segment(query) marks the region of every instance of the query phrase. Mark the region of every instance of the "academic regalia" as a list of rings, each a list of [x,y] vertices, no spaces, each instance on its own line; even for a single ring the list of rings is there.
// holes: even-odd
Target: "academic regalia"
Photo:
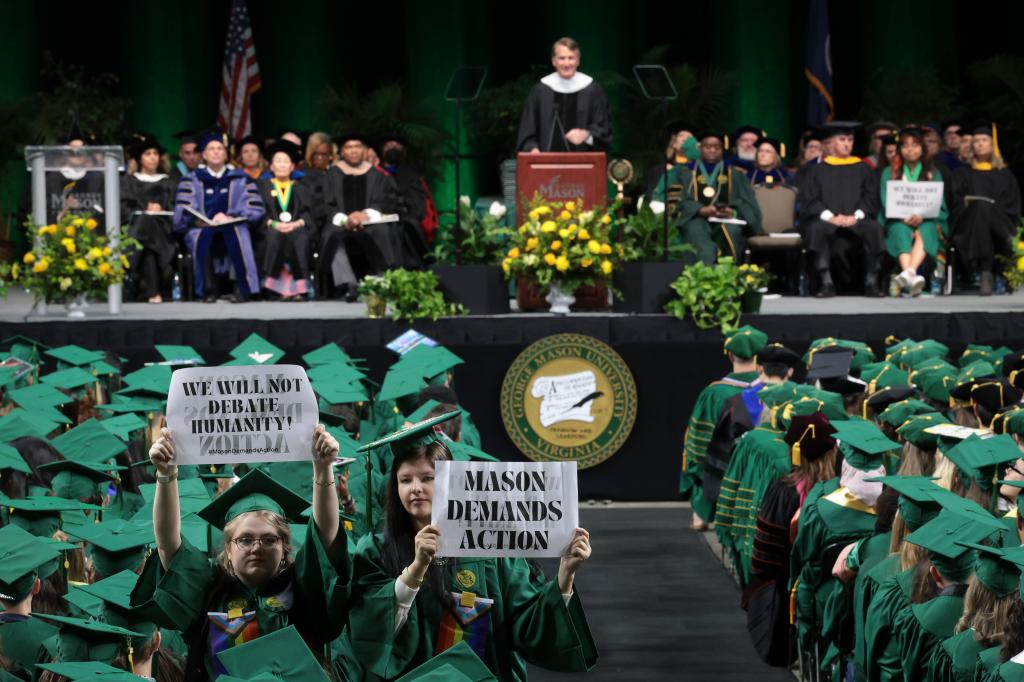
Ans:
[[[947,639],[952,636],[956,625],[963,613],[966,584],[957,584],[945,589],[929,601],[914,605],[901,611],[893,624],[893,629],[897,633],[898,643],[905,681],[912,682],[925,679],[926,667],[934,652]]]
[[[947,211],[945,201],[943,201],[938,217],[924,220],[916,229],[897,219],[886,219],[885,214],[887,195],[887,183],[891,179],[892,167],[887,167],[881,172],[880,185],[881,208],[878,219],[885,225],[886,244],[889,255],[895,259],[901,254],[910,253],[913,241],[913,235],[915,231],[921,236],[926,254],[934,260],[942,249],[947,235]],[[933,170],[931,178],[915,178],[909,168],[904,168],[902,181],[924,181],[943,182],[943,177],[938,170]],[[920,174],[922,166],[918,165],[916,171]]]
[[[726,554],[735,568],[741,588],[746,586],[750,579],[751,563],[757,517],[768,489],[790,470],[790,452],[781,432],[760,425],[746,433],[736,442],[728,468],[724,474],[715,512],[715,531]]]
[[[487,611],[462,627],[452,609],[445,611],[427,583],[421,587],[408,613],[407,622],[395,633],[395,578],[382,566],[379,547],[383,536],[365,536],[359,544],[353,562],[350,621],[350,637],[355,658],[366,668],[366,680],[394,680],[462,638],[470,642],[486,665],[500,679],[526,679],[525,661],[551,670],[582,673],[596,665],[597,649],[589,630],[577,587],[566,605],[555,581],[547,581],[537,577],[526,560],[519,558],[449,559],[450,589],[456,593],[471,590],[477,599],[495,600]]]
[[[688,423],[684,443],[679,492],[681,496],[690,495],[694,513],[709,521],[714,509],[704,497],[703,484],[704,456],[714,428],[723,407],[730,398],[747,388],[758,378],[757,372],[731,373],[706,387],[698,397]]]
[[[880,266],[880,257],[884,248],[884,235],[881,225],[874,219],[878,212],[877,177],[869,167],[856,157],[845,159],[829,157],[806,176],[806,183],[798,185],[802,229],[809,249],[815,254],[815,266],[818,271],[829,271],[832,266],[832,253],[837,234],[850,234],[862,244],[864,252],[864,269],[866,281],[876,275]],[[825,220],[830,215],[857,215],[860,220],[851,228],[840,228]],[[852,279],[847,272],[845,279]]]
[[[798,189],[809,185],[810,176],[822,163],[822,158],[820,156],[799,166],[791,176],[791,184]],[[798,199],[799,202],[799,194]]]
[[[950,227],[951,237],[963,261],[978,270],[992,270],[994,256],[1012,254],[1010,241],[1014,238],[1021,215],[1021,203],[1019,183],[1008,168],[985,170],[964,166],[953,173],[952,181]],[[967,197],[982,197],[993,200],[973,199],[968,203]]]
[[[303,181],[288,180],[284,183],[276,183],[272,180],[260,180],[257,185],[267,212],[260,222],[260,243],[257,249],[261,264],[260,271],[264,277],[263,286],[282,295],[303,295],[308,292],[309,260],[311,252],[310,235],[316,228],[313,212],[312,195]],[[273,227],[272,222],[290,222],[302,219],[306,224],[286,234],[278,231]],[[282,213],[288,213],[289,220],[282,220]]]
[[[19,676],[14,679],[38,680],[38,673],[35,668],[35,664],[48,662],[50,658],[44,643],[57,635],[59,629],[45,621],[34,617],[0,612],[0,642],[2,642],[2,652],[12,665],[12,672]]]
[[[244,298],[259,291],[258,271],[253,250],[249,226],[262,218],[266,210],[255,184],[242,172],[225,167],[220,177],[213,176],[206,167],[200,167],[181,180],[178,186],[175,203],[174,228],[177,233],[183,234],[186,245],[192,254],[195,277],[194,287],[196,298],[203,298],[208,281],[213,282],[214,273],[221,271],[214,266],[211,271],[210,264],[215,237],[220,236],[226,248],[236,284]],[[246,221],[223,226],[198,227],[194,217],[183,209],[187,206],[212,219],[219,211],[233,217],[243,217]]]
[[[400,195],[393,179],[377,168],[372,167],[363,174],[350,175],[333,166],[327,173],[325,191],[327,220],[320,235],[321,255],[321,268],[325,281],[339,287],[346,284],[353,285],[357,279],[369,274],[380,274],[388,269],[402,267],[405,262],[404,226],[399,222],[373,224],[357,230],[349,230],[344,226],[348,214],[369,209],[384,214],[399,213],[402,209]],[[335,263],[336,258],[345,261]]]
[[[899,569],[899,554],[889,553],[886,545],[883,556],[876,556],[873,562],[863,560],[853,585],[853,609],[854,631],[853,654],[851,660],[855,682],[863,682],[866,678],[866,654],[867,614],[871,601],[882,583],[895,576]],[[864,543],[872,542],[876,544],[875,550],[881,549],[876,546],[891,538],[890,532],[872,537]]]
[[[746,237],[762,233],[761,212],[746,175],[737,167],[725,161],[709,169],[699,159],[694,163],[689,180],[681,196],[676,216],[676,226],[684,243],[694,246],[697,253],[684,255],[684,260],[691,262],[701,261],[709,265],[716,261],[719,253],[732,257],[737,263],[742,259],[746,246]],[[700,209],[712,205],[725,205],[733,209],[735,218],[746,221],[747,225],[737,225],[726,223],[713,223],[697,214]]]
[[[882,583],[870,603],[865,620],[865,649],[866,679],[873,682],[878,681],[901,680],[903,675],[896,630],[893,625],[900,612],[909,608],[916,568],[912,567],[898,573],[892,578]]]
[[[984,647],[975,637],[975,632],[973,628],[969,628],[942,641],[941,645],[935,650],[928,663],[925,679],[935,682],[969,682],[974,679],[974,672],[979,656]]]
[[[425,254],[427,247],[427,242],[432,240],[438,225],[438,218],[437,211],[426,181],[415,168],[407,164],[385,164],[382,168],[394,179],[406,210],[405,218],[420,228],[420,235],[422,239],[420,257]]]
[[[172,211],[175,203],[176,183],[162,173],[150,177],[139,172],[123,177],[121,189],[122,223],[128,225],[128,235],[140,242],[142,248],[130,255],[131,272],[137,273],[133,276],[141,279],[138,284],[147,298],[161,294],[162,282],[169,277],[178,246],[173,234],[171,216],[145,215],[149,203],[158,203],[163,211]]]
[[[765,186],[789,186],[791,177],[783,168],[777,168],[767,171],[755,167],[748,172],[748,179],[752,187]]]
[[[977,662],[975,666],[974,679],[977,682],[1000,682],[1000,678],[999,671],[1004,662],[1002,658],[1002,645],[998,645],[983,650],[978,656]]]
[[[537,149],[544,152],[560,152],[605,151],[611,149],[612,137],[612,121],[606,96],[602,88],[591,77],[578,71],[571,79],[564,79],[556,72],[546,76],[531,90],[521,117],[516,147],[519,152],[528,152]],[[580,145],[570,144],[564,135],[574,128],[585,129],[591,133],[591,138]]]

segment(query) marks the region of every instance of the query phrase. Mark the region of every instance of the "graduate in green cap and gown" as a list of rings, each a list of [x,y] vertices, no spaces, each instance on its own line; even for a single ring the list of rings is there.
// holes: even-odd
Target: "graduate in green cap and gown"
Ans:
[[[749,326],[743,326],[725,337],[724,349],[734,369],[731,373],[707,386],[698,397],[688,422],[684,442],[679,491],[681,496],[690,497],[693,513],[692,527],[697,530],[706,530],[715,510],[703,495],[704,456],[722,408],[728,400],[754,384],[758,378],[756,359],[757,352],[766,345],[768,338],[764,333]]]
[[[556,671],[587,671],[596,664],[597,652],[574,581],[576,572],[590,556],[589,533],[579,528],[561,561],[557,580],[545,580],[529,562],[521,558],[446,559],[437,556],[439,530],[430,523],[434,481],[434,461],[452,457],[444,440],[433,427],[448,418],[450,414],[429,419],[365,446],[367,450],[390,445],[395,456],[388,482],[388,503],[384,533],[364,536],[354,557],[349,621],[353,660],[364,668],[363,680],[395,680],[461,640],[468,641],[493,674],[500,679],[526,679],[525,662]],[[470,603],[475,616],[467,619],[456,605]]]
[[[130,602],[159,626],[183,631],[188,646],[187,679],[212,680],[226,671],[215,654],[294,624],[315,656],[322,659],[327,644],[339,635],[347,616],[346,597],[349,570],[346,538],[342,530],[333,464],[339,450],[337,441],[319,425],[313,435],[313,510],[298,552],[292,553],[293,539],[288,523],[296,521],[311,504],[255,468],[200,512],[200,516],[224,532],[224,549],[213,564],[181,534],[174,445],[169,430],[165,430],[149,451],[158,476],[153,508],[153,524],[157,550],[147,561]]]
[[[1009,612],[1014,603],[1020,601],[1019,584],[1021,574],[1018,566],[1007,559],[1003,549],[977,544],[967,544],[978,552],[973,576],[969,579],[964,601],[964,611],[955,628],[956,634],[942,642],[928,662],[926,679],[936,682],[968,682],[973,679],[979,655],[985,649],[1002,645]]]

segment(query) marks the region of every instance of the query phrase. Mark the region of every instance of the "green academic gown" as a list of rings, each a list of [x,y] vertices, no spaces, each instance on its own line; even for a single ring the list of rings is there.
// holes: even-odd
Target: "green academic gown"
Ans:
[[[354,556],[349,621],[353,655],[365,669],[366,680],[394,680],[430,659],[444,643],[454,644],[450,629],[464,630],[463,639],[470,642],[490,670],[502,680],[526,679],[525,661],[543,668],[564,672],[589,671],[596,663],[597,651],[576,589],[566,606],[556,582],[539,579],[524,559],[461,559],[450,570],[453,576],[450,586],[453,593],[471,592],[479,599],[493,599],[489,608],[477,601],[475,619],[469,613],[457,618],[453,609],[445,609],[427,585],[421,587],[402,628],[395,634],[395,577],[387,573],[381,562],[378,546],[384,541],[381,535],[362,538]]]
[[[347,595],[348,557],[346,540],[341,533],[328,549],[323,546],[316,531],[315,522],[311,519],[306,526],[306,534],[294,556],[294,564],[262,591],[251,590],[239,581],[219,573],[205,554],[194,547],[184,538],[168,569],[164,571],[156,551],[148,559],[132,594],[132,605],[159,626],[181,631],[189,645],[189,669],[195,676],[186,679],[213,680],[218,675],[210,650],[220,651],[294,624],[316,657],[323,659],[325,646],[340,634],[347,615]]]
[[[974,629],[971,628],[943,640],[940,646],[936,648],[927,665],[926,679],[932,682],[971,682],[974,678],[974,673],[978,660],[978,656],[985,647],[976,640]]]
[[[873,599],[882,584],[888,580],[894,578],[899,571],[900,562],[898,554],[892,553],[883,557],[870,568],[864,567],[858,574],[854,584],[854,616],[855,624],[853,657],[854,677],[855,682],[862,682],[867,679],[867,641],[868,637],[867,624],[868,610]]]
[[[684,439],[684,443],[679,492],[682,497],[690,496],[693,511],[706,521],[710,521],[714,510],[703,493],[703,475],[704,459],[707,447],[723,406],[731,398],[750,386],[758,377],[757,372],[732,372],[722,379],[705,387],[697,399],[690,417]]]
[[[940,648],[942,642],[953,635],[956,624],[962,615],[964,602],[961,589],[955,593],[941,594],[924,603],[915,604],[899,612],[893,626],[897,635],[899,654],[901,659],[905,682],[917,682],[925,679],[928,664],[936,649]]]
[[[1002,646],[998,645],[983,650],[978,656],[977,662],[975,666],[974,678],[975,682],[996,682],[1000,679],[999,668],[1003,665],[1002,654]]]
[[[1006,661],[997,667],[984,682],[1024,682],[1024,665],[1010,661]]]
[[[40,619],[29,617],[11,616],[0,613],[0,650],[12,665],[12,672],[19,678],[37,680],[40,672],[35,668],[36,664],[49,662],[50,657],[43,643],[58,634],[58,628]]]
[[[830,547],[839,548],[870,535],[873,531],[876,517],[869,509],[838,486],[838,479],[833,479],[822,486],[822,496],[806,503],[802,509],[791,561],[791,575],[799,574],[795,600],[797,629],[805,650],[810,651],[813,646],[814,634],[835,633],[839,624],[830,619],[844,619],[849,614],[850,606],[844,602],[841,608],[834,609],[826,620],[825,607],[834,591],[842,589],[842,583],[831,575],[832,566],[823,564],[822,557]],[[825,656],[823,662],[831,661],[831,656]]]
[[[740,262],[745,252],[747,238],[762,233],[762,215],[749,181],[742,170],[728,163],[705,171],[698,161],[696,169],[691,172],[689,180],[681,196],[676,215],[676,226],[683,242],[694,247],[694,253],[685,254],[683,261],[689,264],[700,262],[709,265],[714,264],[719,256],[732,257],[735,262]],[[746,225],[712,222],[698,214],[700,209],[712,205],[726,205],[733,209],[735,219],[746,221]]]
[[[750,579],[751,559],[757,515],[765,494],[772,484],[790,470],[790,452],[781,432],[760,426],[746,433],[737,440],[723,478],[715,513],[715,530],[724,551],[736,569],[741,587],[746,586]]]
[[[898,573],[890,579],[883,582],[869,605],[865,622],[866,656],[866,679],[870,682],[881,682],[902,680],[903,674],[899,650],[899,644],[894,626],[895,620],[903,610],[909,610],[915,569],[913,567]]]

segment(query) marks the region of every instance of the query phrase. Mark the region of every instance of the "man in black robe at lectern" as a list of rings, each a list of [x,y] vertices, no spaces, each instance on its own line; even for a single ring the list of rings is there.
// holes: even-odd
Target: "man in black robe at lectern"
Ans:
[[[532,89],[523,111],[518,134],[517,149],[521,152],[575,152],[606,151],[611,148],[612,134],[611,116],[605,92],[591,77],[577,71],[580,60],[580,48],[574,39],[566,37],[555,42],[552,51],[552,64],[557,71],[545,77]]]

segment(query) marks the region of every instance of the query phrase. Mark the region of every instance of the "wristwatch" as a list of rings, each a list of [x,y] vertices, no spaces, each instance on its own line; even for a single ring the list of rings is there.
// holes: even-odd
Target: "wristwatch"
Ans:
[[[178,472],[176,468],[171,474],[165,476],[158,473],[156,475],[156,479],[157,483],[165,484],[174,481],[178,481]]]

